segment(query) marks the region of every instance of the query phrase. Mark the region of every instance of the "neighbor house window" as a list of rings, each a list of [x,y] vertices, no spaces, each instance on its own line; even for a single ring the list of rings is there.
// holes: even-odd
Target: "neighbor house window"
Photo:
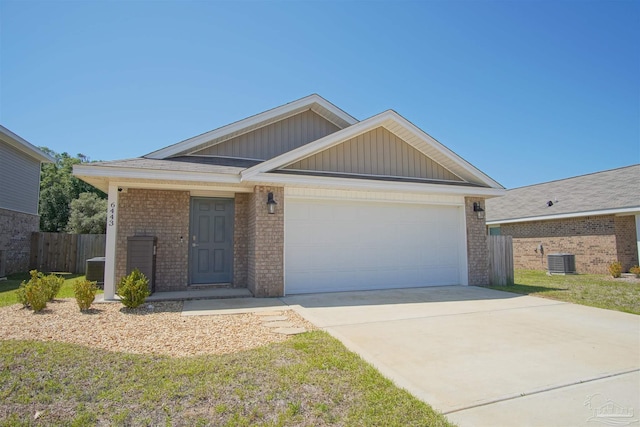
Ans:
[[[501,235],[500,231],[500,227],[499,225],[497,226],[490,226],[488,227],[489,235]]]

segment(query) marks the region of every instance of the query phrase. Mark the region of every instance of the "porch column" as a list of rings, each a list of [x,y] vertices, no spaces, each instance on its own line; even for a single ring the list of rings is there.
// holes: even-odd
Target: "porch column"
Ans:
[[[116,249],[118,222],[118,195],[119,197],[118,185],[110,183],[108,191],[108,203],[106,235],[105,263],[104,280],[104,300],[114,300],[116,288]]]

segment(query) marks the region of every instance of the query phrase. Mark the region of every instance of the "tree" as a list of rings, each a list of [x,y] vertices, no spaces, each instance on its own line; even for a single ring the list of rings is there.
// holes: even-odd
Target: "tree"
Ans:
[[[72,200],[70,206],[70,211],[69,220],[65,230],[69,233],[84,234],[98,234],[106,232],[107,206],[107,200],[101,198],[95,193],[84,192],[79,195],[78,199]]]
[[[72,175],[73,165],[88,162],[89,158],[81,154],[74,158],[65,152],[60,154],[45,147],[40,147],[43,151],[55,158],[55,163],[46,163],[42,165],[41,175],[39,208],[40,216],[40,231],[59,232],[65,229],[69,220],[71,201],[77,199],[81,193],[93,193],[102,199],[106,198],[106,194]]]

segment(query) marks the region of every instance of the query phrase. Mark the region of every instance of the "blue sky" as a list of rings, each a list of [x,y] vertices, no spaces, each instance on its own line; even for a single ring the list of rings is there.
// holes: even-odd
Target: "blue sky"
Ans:
[[[316,92],[360,120],[390,108],[396,111],[506,187],[511,188],[640,163],[640,1],[387,1],[239,2],[187,1],[0,1],[0,123],[34,144],[73,154],[82,153],[97,161],[135,157]]]

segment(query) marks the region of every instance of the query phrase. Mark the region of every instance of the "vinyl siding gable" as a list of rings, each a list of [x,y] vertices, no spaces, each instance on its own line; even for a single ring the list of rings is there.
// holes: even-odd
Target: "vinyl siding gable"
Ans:
[[[40,172],[40,161],[35,159],[16,149],[0,141],[0,208],[37,215],[38,211],[39,188]]]
[[[393,177],[454,181],[463,181],[463,180],[433,160],[417,150],[384,127],[378,127],[323,151],[288,165],[283,169],[294,171],[336,173]]]
[[[340,130],[337,126],[311,110],[307,110],[300,113],[263,127],[227,140],[192,153],[194,155],[202,155],[219,156],[263,160],[267,160]]]

